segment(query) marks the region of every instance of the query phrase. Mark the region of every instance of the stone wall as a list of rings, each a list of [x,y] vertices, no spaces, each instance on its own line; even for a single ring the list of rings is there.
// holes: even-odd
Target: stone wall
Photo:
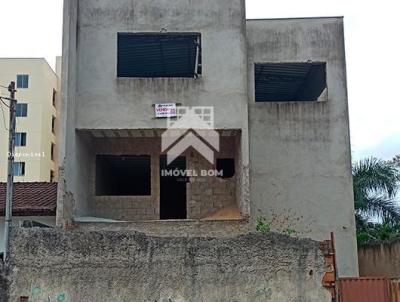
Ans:
[[[193,177],[188,185],[187,197],[188,211],[188,218],[198,219],[199,218],[203,218],[219,209],[227,206],[236,204],[236,194],[235,189],[237,182],[236,174],[233,178],[222,178],[213,176],[197,177]],[[216,169],[215,165],[210,164],[209,162],[195,151],[187,152],[188,169],[198,171],[211,171]],[[220,144],[220,151],[217,155],[218,158],[233,158],[237,160],[237,157],[235,152],[234,137],[221,137]]]
[[[393,278],[400,278],[400,240],[395,241],[382,244],[372,244],[362,245],[358,247],[359,268],[360,276],[374,276],[381,277],[383,276]]]
[[[271,233],[267,235],[255,234],[219,238],[205,237],[154,237],[135,232],[75,231],[66,232],[55,229],[16,229],[13,234],[10,295],[13,302],[22,296],[29,296],[31,301],[98,302],[146,301],[151,302],[183,301],[198,302],[266,301],[281,302],[327,302],[331,300],[328,291],[322,288],[321,281],[325,270],[323,256],[319,248],[319,243],[308,239],[297,239]]]

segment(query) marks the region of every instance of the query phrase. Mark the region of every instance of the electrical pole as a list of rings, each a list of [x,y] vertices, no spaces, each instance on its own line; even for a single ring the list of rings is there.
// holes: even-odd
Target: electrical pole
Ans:
[[[17,101],[15,98],[15,82],[11,82],[7,89],[10,93],[10,98],[8,99],[10,102],[9,110],[10,114],[9,119],[9,135],[8,158],[8,171],[6,199],[5,236],[5,246],[4,261],[8,262],[10,255],[10,233],[12,226],[12,214],[13,192],[13,183],[14,173],[13,168],[15,148],[15,138],[16,116],[16,105]]]

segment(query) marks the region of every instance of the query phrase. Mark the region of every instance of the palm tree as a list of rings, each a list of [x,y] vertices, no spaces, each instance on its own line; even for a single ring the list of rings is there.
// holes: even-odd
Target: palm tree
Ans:
[[[400,225],[400,207],[395,199],[400,179],[400,171],[398,165],[393,161],[386,161],[371,157],[358,162],[353,165],[353,178],[354,196],[356,215],[356,220],[358,229],[364,229],[370,220],[379,219],[382,223],[394,226]]]

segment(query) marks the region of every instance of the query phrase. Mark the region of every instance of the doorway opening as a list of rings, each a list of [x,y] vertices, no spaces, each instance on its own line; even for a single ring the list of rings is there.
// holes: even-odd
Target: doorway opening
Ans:
[[[177,158],[169,165],[167,165],[167,159],[166,155],[161,155],[160,158],[160,220],[183,219],[187,219],[186,196],[186,189],[187,177],[184,177],[183,174],[177,175],[178,173],[171,174],[170,171],[180,171],[184,172],[186,169],[186,157],[182,156]]]

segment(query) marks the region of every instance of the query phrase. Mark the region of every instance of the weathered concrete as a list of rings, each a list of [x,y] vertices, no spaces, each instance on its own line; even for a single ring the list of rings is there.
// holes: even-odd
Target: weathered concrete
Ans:
[[[3,262],[0,262],[0,301],[4,302],[8,301],[8,295],[9,281],[7,277],[7,272],[3,264]]]
[[[11,301],[16,301],[19,296],[29,296],[32,301],[56,301],[58,297],[65,298],[57,301],[88,302],[177,301],[204,302],[225,301],[324,302],[330,301],[330,294],[320,285],[324,269],[323,258],[317,242],[297,239],[275,234],[264,235],[250,234],[244,236],[219,238],[201,237],[194,238],[176,237],[150,237],[140,233],[128,232],[83,232],[79,231],[63,232],[56,230],[28,229],[18,229],[13,233],[12,257],[12,268]]]
[[[296,230],[298,234],[318,240],[329,238],[329,232],[335,233],[339,276],[358,276],[351,168],[344,43],[342,18],[312,18],[301,19],[254,20],[247,23],[249,83],[250,169],[252,218],[263,215],[272,223],[273,228],[283,229],[288,228]],[[254,62],[306,62],[310,60],[327,62],[327,94],[324,99],[318,102],[264,103],[254,103]]]
[[[396,240],[394,241],[381,244],[367,244],[359,246],[358,251],[359,266],[360,276],[373,276],[380,277],[385,276],[391,278],[400,278],[400,240]]]

